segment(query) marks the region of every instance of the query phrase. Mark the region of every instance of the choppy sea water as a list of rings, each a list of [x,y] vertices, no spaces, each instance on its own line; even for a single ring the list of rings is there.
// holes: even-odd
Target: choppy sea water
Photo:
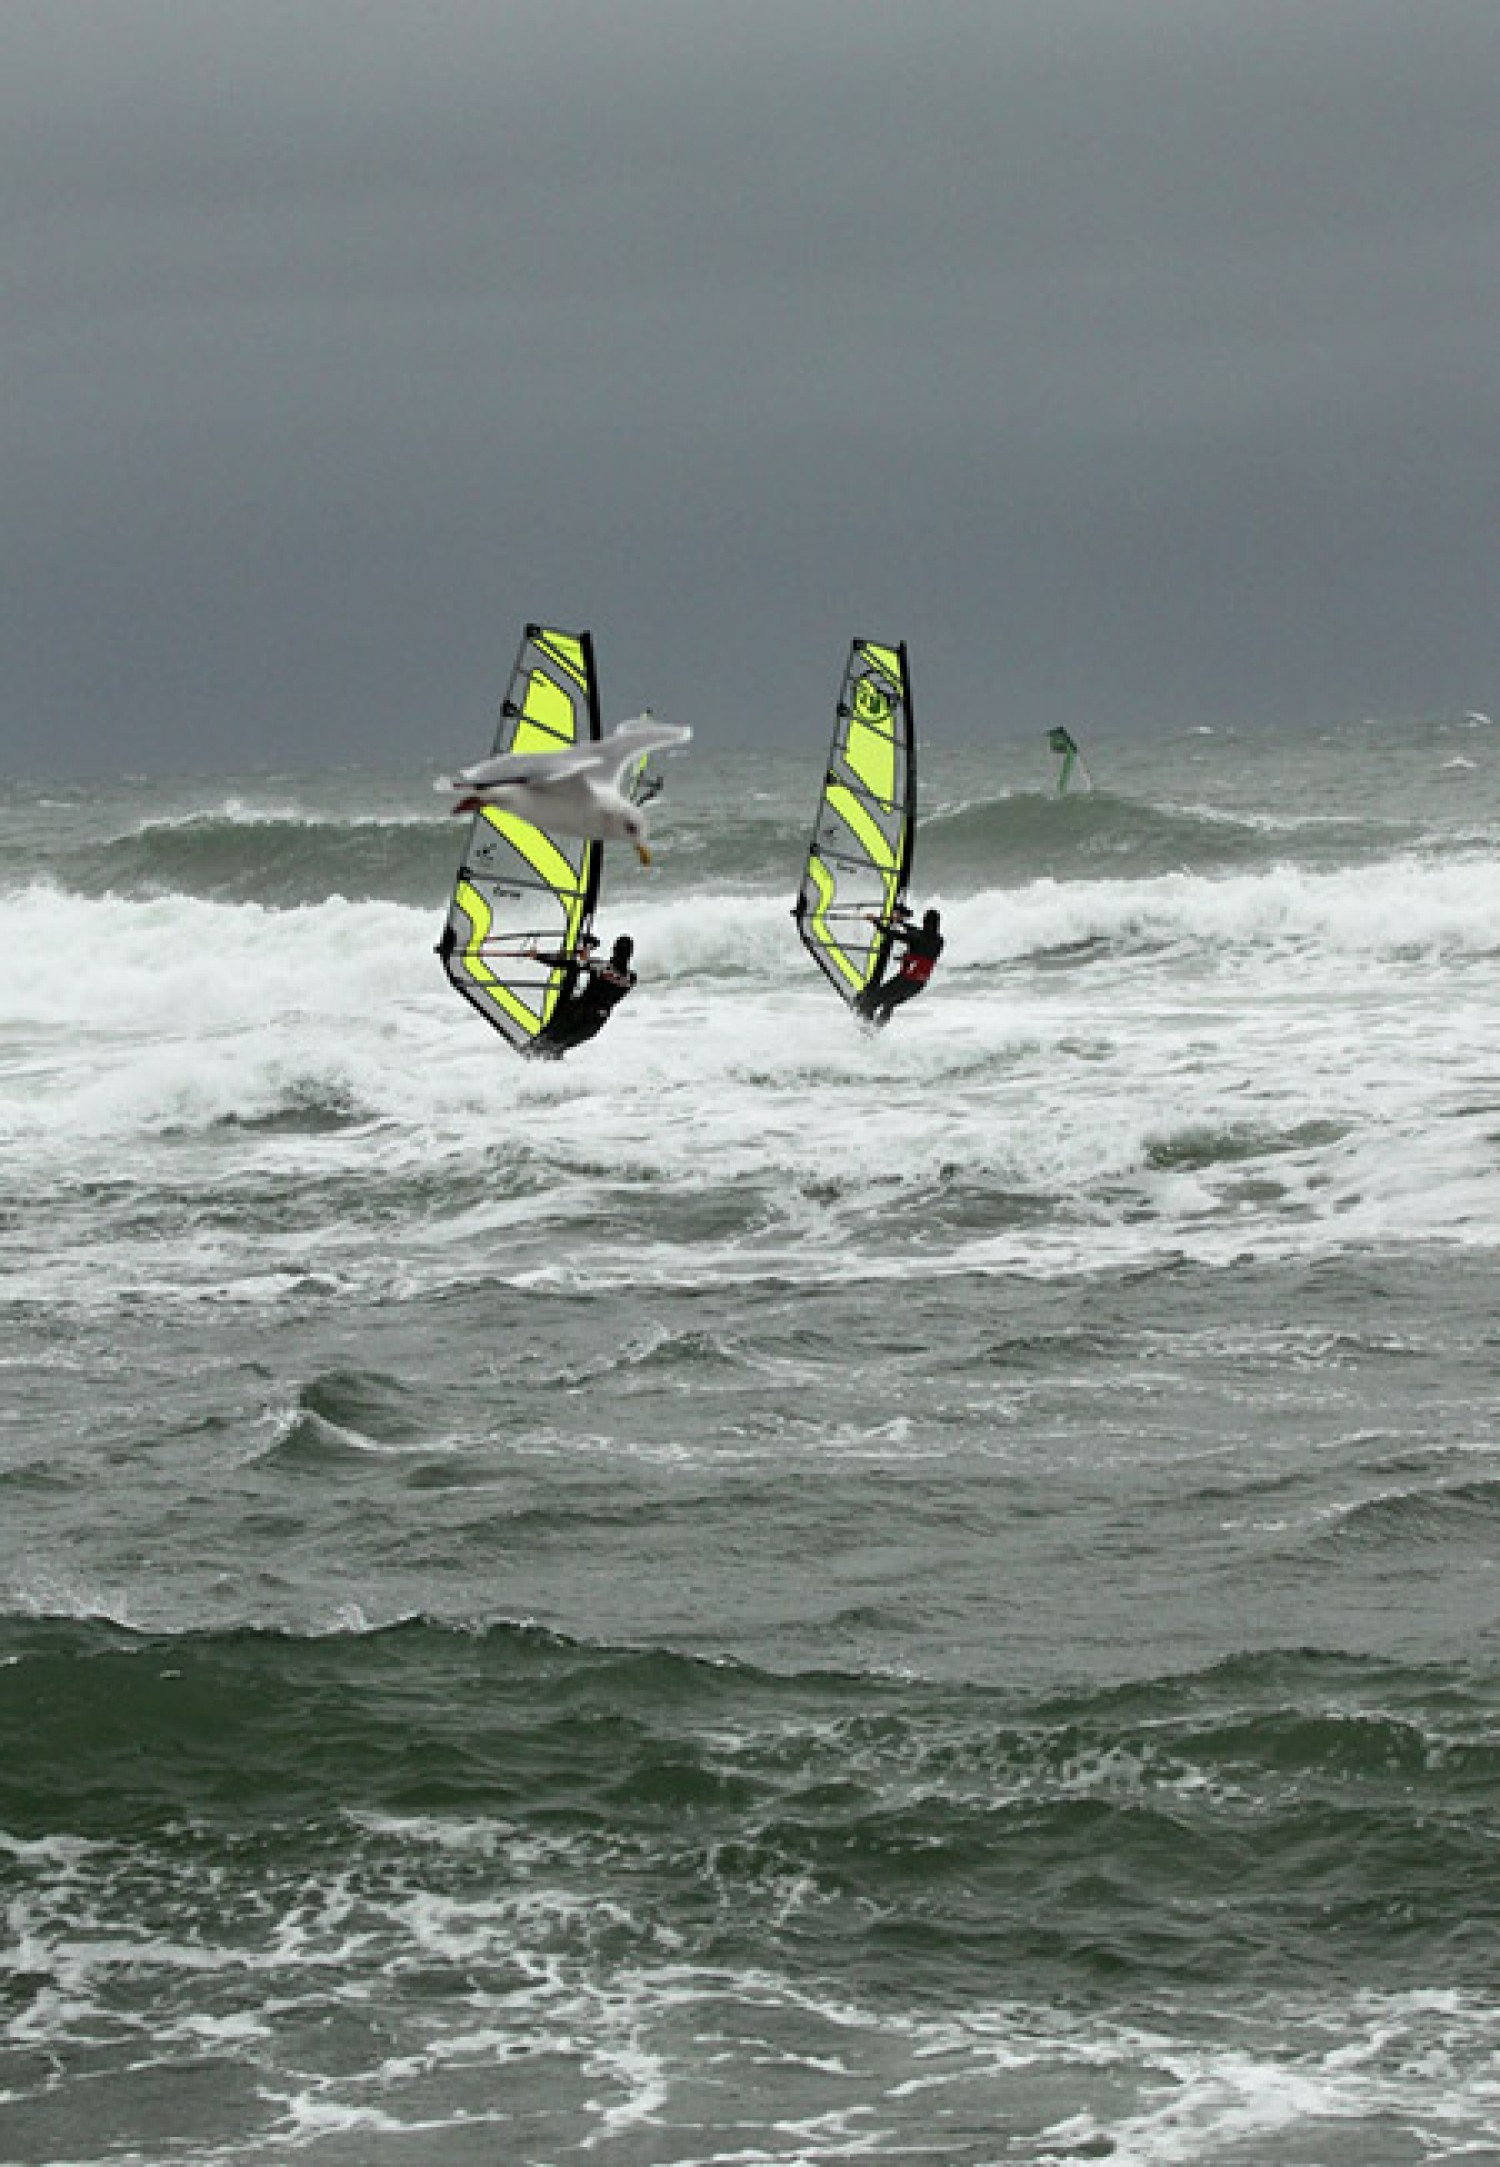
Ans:
[[[877,1038],[859,1031],[798,947],[789,915],[821,755],[672,760],[649,874],[611,854],[598,929],[634,933],[642,985],[595,1044],[546,1069],[518,1061],[447,986],[432,952],[460,839],[421,773],[9,787],[0,806],[0,1889],[0,2160],[119,2167],[489,2167],[824,2167],[847,2162],[1373,2167],[1500,2158],[1500,1321],[1500,735],[1458,719],[1085,746],[1102,787],[1059,802],[1044,748],[924,749],[914,901],[940,904],[950,945],[932,989]]]

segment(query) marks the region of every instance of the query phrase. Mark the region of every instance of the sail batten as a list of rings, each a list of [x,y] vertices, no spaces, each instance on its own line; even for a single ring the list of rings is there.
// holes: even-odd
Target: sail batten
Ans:
[[[890,935],[872,921],[888,917],[905,898],[914,841],[916,770],[909,669],[905,645],[854,640],[845,669],[825,775],[795,911],[802,941],[841,996],[852,1004],[882,973],[890,946]]]
[[[570,972],[544,958],[573,950],[590,927],[598,891],[601,851],[599,843],[546,831],[504,807],[485,805],[474,815],[455,882],[439,952],[451,984],[518,1050],[526,1053],[550,1020]],[[529,624],[523,636],[498,722],[493,753],[554,752],[601,738],[600,711],[591,635]]]

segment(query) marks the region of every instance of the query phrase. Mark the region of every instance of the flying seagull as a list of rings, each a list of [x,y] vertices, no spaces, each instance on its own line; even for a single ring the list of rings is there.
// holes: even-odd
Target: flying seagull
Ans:
[[[651,864],[642,810],[625,796],[622,784],[644,753],[686,743],[693,735],[690,727],[659,722],[648,712],[618,724],[608,737],[552,753],[512,753],[493,757],[437,781],[437,790],[461,792],[453,813],[473,812],[492,804],[548,830],[597,841],[626,836],[633,844],[642,864]]]

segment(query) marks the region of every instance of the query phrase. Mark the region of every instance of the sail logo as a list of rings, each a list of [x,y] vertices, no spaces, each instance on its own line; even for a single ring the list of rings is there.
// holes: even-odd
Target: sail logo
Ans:
[[[888,694],[870,680],[861,680],[853,687],[853,713],[860,721],[879,727],[889,727],[892,715],[892,703]]]

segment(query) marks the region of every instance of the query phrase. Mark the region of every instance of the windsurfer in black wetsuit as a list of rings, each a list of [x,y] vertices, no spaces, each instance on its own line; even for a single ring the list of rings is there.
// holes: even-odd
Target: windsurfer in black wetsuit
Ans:
[[[890,918],[872,917],[872,921],[905,948],[895,975],[867,987],[854,1004],[856,1012],[881,1029],[887,1024],[894,1009],[920,994],[926,987],[944,947],[938,910],[926,909],[920,927],[910,924],[910,914],[899,904]]]
[[[592,952],[599,944],[592,936],[584,936],[577,950],[559,955],[534,951],[540,961],[568,970],[550,1021],[531,1043],[532,1055],[555,1059],[598,1034],[614,1010],[637,984],[637,974],[629,967],[634,947],[629,935],[616,938],[607,961],[597,961]]]

